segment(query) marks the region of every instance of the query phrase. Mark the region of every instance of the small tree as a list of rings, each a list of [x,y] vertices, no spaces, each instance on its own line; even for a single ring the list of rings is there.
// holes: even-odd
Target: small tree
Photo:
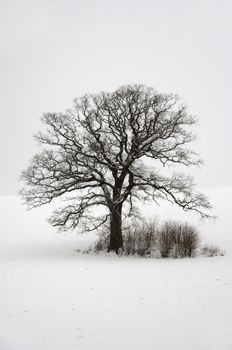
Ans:
[[[135,85],[121,87],[112,93],[102,93],[94,95],[85,95],[74,100],[74,108],[63,113],[47,113],[43,115],[42,120],[47,127],[45,132],[39,132],[35,137],[39,144],[44,146],[41,152],[34,156],[28,169],[22,172],[21,178],[26,182],[26,186],[21,190],[21,194],[29,208],[35,208],[51,202],[55,198],[70,194],[68,204],[54,212],[50,219],[52,225],[66,229],[74,228],[82,221],[87,222],[86,229],[91,230],[99,227],[108,220],[110,221],[110,237],[109,250],[116,251],[123,247],[122,228],[122,213],[128,209],[128,214],[132,215],[137,201],[151,199],[157,201],[164,199],[174,203],[186,210],[192,210],[199,213],[203,217],[209,216],[204,210],[211,208],[207,199],[202,193],[193,193],[193,182],[192,178],[181,173],[170,173],[167,177],[160,172],[159,165],[166,166],[172,165],[195,166],[200,164],[197,154],[185,147],[195,138],[190,129],[194,124],[195,118],[187,114],[185,106],[175,94],[159,94],[152,88],[148,88],[142,85]],[[102,205],[106,210],[103,215],[95,216],[92,209]]]

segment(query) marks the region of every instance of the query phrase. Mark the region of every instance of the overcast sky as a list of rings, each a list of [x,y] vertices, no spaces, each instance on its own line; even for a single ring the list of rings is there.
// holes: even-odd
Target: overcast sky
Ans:
[[[0,155],[0,194],[16,194],[21,185],[18,181],[19,174],[28,164],[29,160],[36,151],[33,134],[41,128],[40,118],[43,112],[54,111],[62,111],[72,106],[72,98],[87,92],[111,91],[123,84],[141,83],[154,87],[161,92],[173,92],[179,94],[189,107],[189,112],[199,117],[199,126],[196,130],[199,138],[194,146],[200,153],[206,164],[198,171],[193,173],[200,187],[225,186],[232,186],[232,120],[231,116],[232,52],[232,24],[231,17],[232,5],[230,0],[166,0],[158,1],[114,0],[0,0],[0,116],[1,120]]]

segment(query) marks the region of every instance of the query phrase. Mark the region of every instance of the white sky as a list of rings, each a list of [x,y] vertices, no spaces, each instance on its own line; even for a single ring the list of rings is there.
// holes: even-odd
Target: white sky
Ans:
[[[36,150],[32,135],[41,128],[40,119],[43,112],[64,110],[72,106],[72,99],[82,93],[114,89],[121,85],[131,83],[143,83],[164,92],[178,93],[189,106],[189,111],[199,117],[200,126],[196,129],[199,139],[195,146],[205,161],[205,165],[201,170],[193,171],[200,187],[225,186],[232,186],[231,134],[232,130],[231,106],[232,58],[232,24],[231,17],[232,1],[196,0],[142,0],[91,0],[0,0],[0,124],[1,128],[0,147],[1,170],[0,175],[0,194],[15,194],[21,185],[17,182],[19,174]]]

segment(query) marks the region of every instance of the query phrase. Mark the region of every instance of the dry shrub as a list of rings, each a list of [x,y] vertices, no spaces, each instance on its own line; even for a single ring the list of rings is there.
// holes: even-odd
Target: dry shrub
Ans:
[[[150,254],[155,245],[158,228],[155,220],[148,222],[145,221],[141,223],[134,223],[133,227],[129,227],[123,231],[124,251],[125,254],[128,255],[139,254],[137,255],[144,256]]]
[[[194,255],[199,244],[199,235],[195,227],[186,223],[184,224],[173,222],[167,222],[162,226],[158,236],[158,241],[160,253],[162,257],[172,257],[176,258],[181,257],[190,257]]]
[[[100,234],[98,239],[95,244],[93,248],[93,251],[97,253],[101,251],[107,251],[109,246],[110,238],[110,236],[108,232],[109,231],[103,230]]]
[[[203,255],[207,257],[220,256],[224,256],[224,252],[222,251],[217,247],[213,245],[204,245],[201,250],[202,255]]]
[[[123,253],[124,255],[155,256],[179,258],[186,257],[190,257],[194,255],[199,243],[199,236],[195,227],[185,223],[185,224],[174,222],[166,222],[160,227],[156,219],[152,221],[145,221],[141,222],[135,221],[123,228],[123,238],[124,246]],[[109,244],[109,230],[104,230],[99,237],[99,238],[94,247],[94,252],[107,251]]]
[[[158,227],[155,220],[148,222],[141,222],[135,221],[123,228],[123,239],[124,245],[123,254],[128,255],[133,255],[138,254],[136,255],[144,256],[150,254],[155,245],[156,237],[157,237]],[[95,244],[94,249],[93,247],[94,252],[107,251],[109,244],[110,237],[109,234],[109,229],[105,229],[100,233],[99,238]]]

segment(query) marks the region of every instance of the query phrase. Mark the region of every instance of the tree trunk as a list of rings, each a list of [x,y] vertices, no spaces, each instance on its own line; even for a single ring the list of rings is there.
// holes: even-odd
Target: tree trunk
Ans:
[[[122,204],[117,204],[112,207],[110,217],[110,242],[109,246],[108,251],[114,251],[118,254],[120,248],[123,249],[122,227]]]

